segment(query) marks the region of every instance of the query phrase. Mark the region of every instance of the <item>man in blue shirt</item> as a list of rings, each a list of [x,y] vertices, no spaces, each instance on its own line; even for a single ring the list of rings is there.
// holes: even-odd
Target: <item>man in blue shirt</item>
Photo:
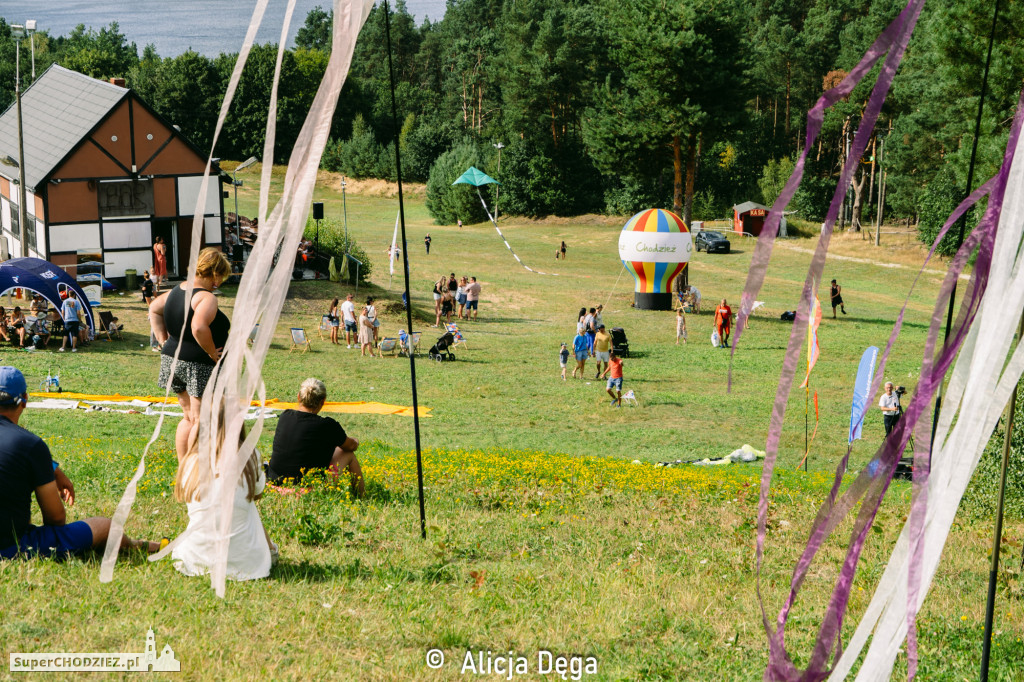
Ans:
[[[17,425],[27,405],[27,384],[21,372],[14,367],[0,366],[0,560],[20,556],[52,556],[60,558],[70,554],[77,554],[106,545],[111,522],[108,518],[95,517],[68,524],[65,505],[72,506],[75,500],[74,486],[51,456],[48,448],[41,438]],[[159,543],[148,543],[123,537],[121,547],[142,547],[153,553],[160,548]],[[40,509],[44,525],[34,527],[31,522],[31,499],[34,494]]]
[[[77,299],[77,295],[73,290],[69,290],[67,298],[63,302],[61,311],[64,322],[65,329],[67,334],[59,350],[62,353],[65,349],[68,339],[71,341],[72,352],[77,352],[77,341],[79,329],[80,312],[81,304]]]

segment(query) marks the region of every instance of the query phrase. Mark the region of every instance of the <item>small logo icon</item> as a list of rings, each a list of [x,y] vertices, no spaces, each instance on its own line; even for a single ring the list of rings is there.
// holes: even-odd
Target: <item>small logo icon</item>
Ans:
[[[180,662],[176,659],[173,651],[169,644],[166,643],[158,658],[156,651],[155,635],[153,630],[149,629],[147,633],[145,653],[143,655],[143,670],[149,671],[172,672],[180,672],[181,666]]]

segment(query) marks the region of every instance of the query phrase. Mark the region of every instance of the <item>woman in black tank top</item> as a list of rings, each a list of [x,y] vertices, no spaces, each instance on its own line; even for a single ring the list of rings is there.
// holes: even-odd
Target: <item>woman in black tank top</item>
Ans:
[[[195,275],[192,281],[193,291],[191,301],[186,301],[184,283],[173,288],[153,301],[150,306],[150,318],[153,333],[161,347],[161,364],[158,383],[163,391],[169,387],[177,395],[183,411],[183,417],[177,428],[175,440],[177,454],[179,459],[188,451],[188,445],[197,434],[201,399],[225,345],[230,329],[230,322],[225,314],[218,309],[217,298],[212,292],[232,273],[230,263],[220,250],[209,247],[200,252]],[[173,356],[178,350],[178,361],[172,372]]]

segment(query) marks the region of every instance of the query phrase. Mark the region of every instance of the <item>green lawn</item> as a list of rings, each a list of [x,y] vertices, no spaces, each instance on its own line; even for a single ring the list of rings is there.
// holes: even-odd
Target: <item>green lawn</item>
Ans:
[[[777,315],[795,306],[814,242],[798,239],[778,246],[761,299],[765,301],[735,356],[732,393],[726,391],[729,353],[710,347],[711,315],[689,316],[689,345],[674,345],[674,313],[634,310],[631,280],[615,256],[622,219],[511,220],[501,228],[524,262],[559,276],[529,274],[513,260],[491,225],[436,226],[416,196],[406,205],[413,302],[425,350],[434,340],[431,282],[443,273],[474,275],[483,283],[479,320],[462,325],[469,345],[452,364],[416,358],[420,402],[432,412],[421,424],[426,466],[428,542],[418,538],[412,419],[398,416],[342,415],[344,428],[362,441],[369,497],[356,503],[323,489],[301,499],[270,494],[259,505],[270,533],[282,546],[281,563],[268,581],[230,586],[226,600],[216,600],[205,580],[183,578],[166,562],[151,566],[137,557],[121,561],[112,586],[97,583],[98,561],[0,563],[0,597],[5,605],[0,637],[6,651],[138,651],[149,625],[175,650],[189,679],[458,679],[466,649],[526,655],[535,678],[538,650],[596,657],[599,679],[759,679],[766,663],[765,644],[754,587],[753,548],[759,467],[656,469],[650,462],[722,456],[745,443],[763,448],[781,360],[792,326]],[[824,274],[842,283],[849,315],[820,325],[821,356],[812,378],[822,414],[807,473],[792,471],[804,453],[804,393],[794,391],[782,443],[763,584],[770,618],[784,600],[792,565],[846,443],[853,377],[865,346],[883,346],[916,271],[904,266],[920,260],[920,250],[875,252],[857,237],[843,237],[832,251],[852,259],[832,259]],[[408,360],[367,358],[317,339],[315,325],[330,299],[351,289],[326,282],[294,283],[265,370],[268,397],[290,400],[307,375],[324,379],[331,400],[366,400],[411,405]],[[72,517],[111,513],[156,421],[140,414],[28,411],[22,424],[44,436],[80,491]],[[922,620],[922,679],[974,678],[979,658],[988,544],[985,524],[958,524]],[[107,300],[126,325],[126,342],[98,342],[79,354],[0,352],[0,361],[21,367],[32,385],[53,369],[68,392],[154,394],[158,359],[149,351],[143,304],[131,294]],[[561,382],[556,355],[561,341],[572,342],[577,309],[605,303],[605,324],[625,328],[635,355],[625,361],[625,388],[635,389],[642,407],[613,409],[592,370],[585,380]],[[395,199],[348,193],[348,229],[375,260],[371,293],[377,297],[386,336],[404,326],[404,317],[386,308],[400,299],[401,280],[389,284],[386,256],[397,203]],[[170,496],[174,467],[170,427],[164,426],[128,526],[134,536],[173,535],[184,528],[185,512]],[[865,553],[846,623],[855,624],[906,515],[910,489],[896,483]],[[894,349],[886,376],[913,391],[939,274],[927,273],[910,303],[904,332]],[[735,240],[733,255],[695,255],[690,274],[709,310],[722,296],[738,303],[754,244]],[[791,650],[804,659],[842,554],[834,542],[808,580],[788,631]],[[1020,679],[1022,607],[1018,598],[998,611],[993,679]],[[880,442],[881,417],[873,411],[853,452],[852,469],[860,468]],[[326,175],[315,199],[325,201],[329,224],[342,223],[340,187]],[[314,339],[310,354],[288,353],[287,326],[304,326]],[[431,647],[443,650],[449,662],[436,672],[423,659]],[[248,216],[257,202],[247,183],[239,195],[240,211]],[[1006,536],[1020,540],[1024,524],[1011,518]],[[555,245],[568,242],[568,261],[554,261]],[[221,304],[231,315],[233,289],[225,286]],[[431,232],[432,252],[425,256],[421,238]],[[272,419],[260,447],[270,452]]]

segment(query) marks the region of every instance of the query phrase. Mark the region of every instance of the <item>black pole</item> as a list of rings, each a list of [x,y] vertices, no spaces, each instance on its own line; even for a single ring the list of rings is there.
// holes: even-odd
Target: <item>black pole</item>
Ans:
[[[987,682],[988,676],[997,579],[1000,561],[999,557],[1003,519],[1004,501],[1007,473],[1009,462],[1019,382],[1012,392],[1007,413],[997,503],[987,598],[980,678],[982,682]],[[1024,337],[1024,315],[1022,315],[1017,334],[1018,345]]]
[[[809,383],[805,392],[805,446],[804,469],[806,473],[808,470],[809,444],[808,439],[808,428],[809,396]]]
[[[421,538],[426,540],[426,532],[422,457],[415,361],[411,343],[412,335],[412,312],[410,288],[406,228],[404,217],[404,207],[402,177],[399,144],[399,129],[397,119],[397,108],[395,94],[395,83],[392,59],[392,45],[390,25],[390,10],[388,0],[384,0],[385,25],[388,47],[388,64],[393,128],[394,132],[396,172],[402,240],[402,251],[405,280],[406,313],[409,332],[409,354],[411,380],[417,472]]]
[[[987,85],[991,62],[995,33],[999,12],[1000,0],[995,0],[994,10],[980,94],[969,166],[964,196],[966,200],[972,191],[973,179],[982,118],[984,101],[987,93]],[[944,335],[944,346],[948,341],[954,315],[955,302],[957,290],[957,281],[953,280],[947,312],[947,317]],[[940,417],[943,394],[943,383],[937,386],[933,418],[933,422],[931,434],[931,445],[934,446],[934,439]],[[967,217],[966,211],[958,221],[958,231],[956,247],[958,251],[963,243]]]

